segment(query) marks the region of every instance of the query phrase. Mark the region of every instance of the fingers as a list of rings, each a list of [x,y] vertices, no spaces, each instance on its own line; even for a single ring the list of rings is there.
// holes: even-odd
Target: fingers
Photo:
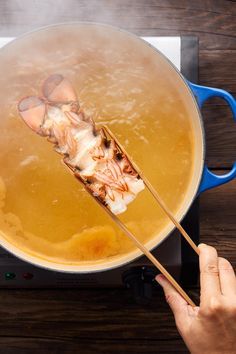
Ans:
[[[218,262],[219,270],[219,274],[221,290],[222,294],[227,296],[236,295],[236,279],[235,274],[233,268],[230,263],[230,262],[223,258],[219,257]]]
[[[171,309],[174,314],[176,320],[181,326],[181,322],[186,324],[186,318],[188,315],[188,305],[187,303],[166,278],[161,274],[159,274],[156,278],[157,282],[161,285],[164,291],[167,303],[168,303]]]
[[[200,254],[199,258],[200,268],[200,273],[201,295],[201,301],[205,302],[205,303],[209,302],[212,296],[216,296],[221,294],[220,282],[219,277],[218,260],[217,251],[213,247],[203,244],[199,244]]]

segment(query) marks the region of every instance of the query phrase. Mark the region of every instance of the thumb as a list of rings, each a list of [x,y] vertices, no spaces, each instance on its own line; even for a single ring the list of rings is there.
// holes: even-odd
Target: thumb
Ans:
[[[168,303],[174,315],[175,319],[179,324],[183,321],[185,322],[187,317],[188,317],[188,304],[177,291],[167,279],[161,274],[159,274],[156,278],[156,280],[161,286],[163,288],[167,303]]]

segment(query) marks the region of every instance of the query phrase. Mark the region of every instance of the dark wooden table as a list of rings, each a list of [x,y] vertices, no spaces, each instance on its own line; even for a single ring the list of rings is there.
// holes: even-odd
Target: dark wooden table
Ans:
[[[0,354],[53,353],[135,353],[187,353],[185,346],[175,328],[174,320],[161,292],[156,292],[152,303],[147,306],[134,305],[125,289],[114,290],[0,290]],[[77,0],[60,1],[56,0],[0,0],[0,36],[15,36],[37,27],[57,22],[82,20],[103,22],[119,26],[140,35],[198,35],[200,47],[199,58],[199,80],[201,84],[223,88],[236,95],[236,1],[217,0],[135,0]],[[236,180],[226,185],[205,193],[201,198],[201,240],[216,247],[221,255],[227,257],[236,267]],[[236,158],[236,130],[229,109],[222,100],[213,100],[204,107],[204,118],[206,130],[207,150],[207,160],[210,167],[220,173],[225,172]],[[190,295],[196,293],[197,289],[190,289]]]

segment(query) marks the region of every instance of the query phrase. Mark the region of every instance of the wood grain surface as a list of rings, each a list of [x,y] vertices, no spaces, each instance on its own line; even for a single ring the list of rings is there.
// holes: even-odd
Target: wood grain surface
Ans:
[[[173,317],[165,302],[161,291],[156,290],[151,304],[145,306],[135,305],[125,289],[61,290],[0,290],[0,354],[28,354],[79,353],[83,354],[98,353],[109,354],[120,353],[189,353],[176,330]],[[236,2],[223,0],[129,0],[40,0],[0,0],[0,36],[15,36],[38,27],[57,22],[79,21],[96,21],[116,25],[139,35],[195,35],[199,37],[199,83],[206,85],[223,88],[236,95]],[[201,241],[215,246],[221,255],[227,257],[236,268],[236,180],[228,184],[203,194],[200,201],[201,221]],[[203,112],[206,132],[207,158],[208,165],[219,173],[225,172],[236,159],[236,131],[230,110],[223,101],[214,99],[205,105]],[[198,289],[189,289],[190,295],[197,298]]]

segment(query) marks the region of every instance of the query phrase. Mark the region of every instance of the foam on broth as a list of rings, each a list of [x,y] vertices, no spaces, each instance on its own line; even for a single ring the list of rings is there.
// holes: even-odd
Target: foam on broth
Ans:
[[[61,163],[60,158],[53,150],[52,145],[31,131],[20,119],[17,113],[16,105],[19,99],[26,95],[38,94],[43,80],[53,73],[61,73],[70,79],[78,94],[79,99],[85,110],[94,114],[96,123],[107,124],[153,184],[172,211],[176,212],[182,203],[191,179],[193,169],[194,141],[191,120],[191,105],[183,99],[183,93],[179,90],[177,74],[153,49],[141,43],[138,39],[118,31],[102,26],[73,24],[60,27],[52,27],[24,37],[3,49],[0,56],[0,133],[0,224],[1,236],[22,249],[45,259],[72,264],[87,260],[97,260],[127,252],[133,249],[133,245],[106,214]],[[120,217],[127,225],[142,241],[147,241],[159,232],[169,221],[147,191],[143,191]]]

